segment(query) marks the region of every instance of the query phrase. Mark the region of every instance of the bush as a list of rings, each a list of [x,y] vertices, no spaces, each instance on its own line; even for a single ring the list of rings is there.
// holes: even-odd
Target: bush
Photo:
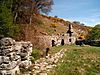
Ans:
[[[55,27],[56,29],[57,25],[56,23],[52,23],[51,25],[54,29]]]
[[[33,49],[32,54],[32,58],[33,56],[32,61],[34,61],[40,58],[40,50],[36,49]],[[34,58],[34,59],[33,60],[33,58]]]
[[[93,40],[100,40],[100,25],[96,25],[90,32],[88,38],[88,39]]]

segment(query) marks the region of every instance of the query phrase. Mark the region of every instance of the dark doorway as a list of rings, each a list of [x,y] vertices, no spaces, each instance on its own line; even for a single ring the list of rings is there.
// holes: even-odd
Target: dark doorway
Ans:
[[[52,40],[52,47],[55,46],[55,42],[56,41]]]
[[[69,39],[69,42],[71,42],[71,39]]]
[[[50,49],[48,48],[46,48],[46,56],[48,56],[48,53]]]
[[[64,45],[64,39],[61,40],[61,45]]]

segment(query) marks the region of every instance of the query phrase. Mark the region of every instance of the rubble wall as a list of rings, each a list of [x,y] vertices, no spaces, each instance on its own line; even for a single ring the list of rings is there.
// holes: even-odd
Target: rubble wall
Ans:
[[[14,39],[10,38],[2,38],[0,41],[0,75],[19,75],[20,73],[20,68],[22,67],[26,68],[30,66],[31,64],[31,59],[30,61],[31,56],[30,56],[32,52],[32,44],[29,42],[22,42],[24,41],[20,42],[16,42]]]

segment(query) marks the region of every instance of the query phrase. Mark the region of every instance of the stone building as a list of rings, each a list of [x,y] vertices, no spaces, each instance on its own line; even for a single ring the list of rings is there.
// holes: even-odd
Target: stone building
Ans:
[[[54,36],[51,36],[51,40],[54,40],[52,41],[53,43],[52,44],[56,43],[55,44],[56,46],[61,45],[70,45],[75,44],[75,43],[77,36],[77,35],[72,26],[73,25],[69,25],[68,29],[66,29],[66,32],[62,34]],[[52,46],[52,45],[51,44],[51,46]]]
[[[54,35],[52,33],[51,37],[50,35],[36,36],[35,36],[38,41],[35,43],[34,44],[35,46],[36,44],[38,48],[45,50],[47,48],[54,47],[52,46],[66,45],[70,45],[75,44],[75,40],[76,42],[77,35],[74,30],[72,26],[73,25],[69,25],[69,27],[67,28],[65,33]]]
[[[74,30],[72,26],[72,25],[69,24],[68,30],[67,30],[65,38],[67,39],[66,44],[72,45],[70,44],[75,44],[76,39],[77,35]]]

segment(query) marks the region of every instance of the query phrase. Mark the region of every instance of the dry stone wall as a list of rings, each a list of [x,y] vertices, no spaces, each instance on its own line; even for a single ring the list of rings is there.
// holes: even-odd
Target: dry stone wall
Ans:
[[[2,38],[0,41],[0,75],[19,75],[20,73],[20,68],[22,67],[26,68],[31,65],[30,57],[32,56],[30,56],[32,52],[32,44],[29,42],[17,42],[11,38]]]

